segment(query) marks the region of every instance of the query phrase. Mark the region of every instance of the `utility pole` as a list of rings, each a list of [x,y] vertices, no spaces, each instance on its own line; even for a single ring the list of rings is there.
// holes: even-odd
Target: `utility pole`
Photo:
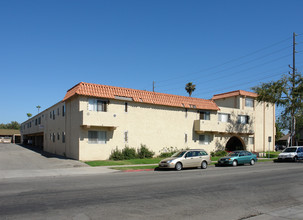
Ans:
[[[295,62],[295,55],[296,51],[295,48],[296,43],[295,38],[297,36],[295,32],[293,34],[293,65],[292,67],[288,66],[292,69],[292,99],[292,103],[296,101],[293,94],[295,86],[296,73]],[[291,128],[290,141],[290,145],[293,146],[293,138],[295,134],[295,111],[293,108],[291,111]]]

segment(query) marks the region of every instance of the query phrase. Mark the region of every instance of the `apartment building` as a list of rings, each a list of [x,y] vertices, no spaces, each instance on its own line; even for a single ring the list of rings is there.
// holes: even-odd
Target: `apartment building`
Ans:
[[[117,148],[121,149],[126,146],[138,148],[143,144],[159,155],[166,148],[172,147],[180,149],[185,148],[202,148],[209,152],[220,149],[232,150],[243,149],[259,152],[274,148],[275,124],[275,106],[270,103],[259,103],[255,100],[257,94],[240,90],[216,95],[210,100],[131,89],[82,82],[68,90],[63,100],[21,124],[21,132],[23,141],[33,145],[41,147],[48,152],[84,161],[108,159],[112,151]]]

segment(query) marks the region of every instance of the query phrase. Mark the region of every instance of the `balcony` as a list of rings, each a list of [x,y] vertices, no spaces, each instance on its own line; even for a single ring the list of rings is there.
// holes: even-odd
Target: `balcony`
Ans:
[[[244,124],[228,122],[224,122],[207,120],[195,120],[194,123],[194,131],[197,133],[206,133],[204,132],[213,133],[217,133],[236,134],[254,134],[253,124]]]
[[[117,118],[115,114],[114,113],[97,111],[81,111],[80,113],[81,121],[80,123],[81,127],[86,128],[105,128],[109,130],[114,130],[118,127]]]

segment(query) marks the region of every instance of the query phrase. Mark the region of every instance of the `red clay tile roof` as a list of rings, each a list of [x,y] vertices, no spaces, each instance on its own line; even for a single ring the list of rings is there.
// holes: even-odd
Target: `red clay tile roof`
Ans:
[[[187,108],[192,108],[210,110],[219,110],[218,106],[211,100],[181,96],[167,94],[147,91],[131,89],[111,86],[81,82],[68,90],[63,100],[63,102],[75,95],[80,95],[101,98],[115,99],[116,96],[128,98],[132,98],[134,102],[139,102],[151,104],[169,106]]]
[[[233,91],[225,93],[219,94],[214,95],[212,98],[212,100],[214,100],[226,98],[236,96],[246,96],[256,98],[258,95],[256,93],[240,90],[236,90],[238,91]]]

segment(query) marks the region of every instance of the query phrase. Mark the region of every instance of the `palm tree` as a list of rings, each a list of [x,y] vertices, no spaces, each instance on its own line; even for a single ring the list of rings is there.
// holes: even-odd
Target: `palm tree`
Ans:
[[[191,98],[192,91],[193,92],[196,88],[195,89],[196,84],[195,86],[192,82],[188,82],[190,83],[187,83],[185,89]]]
[[[38,106],[35,107],[38,109],[38,113],[39,115],[39,111],[41,107],[39,104]]]

